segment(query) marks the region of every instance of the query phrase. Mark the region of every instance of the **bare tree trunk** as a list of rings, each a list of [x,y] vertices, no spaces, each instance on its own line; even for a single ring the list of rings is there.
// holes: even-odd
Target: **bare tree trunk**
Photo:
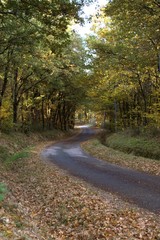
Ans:
[[[2,115],[1,110],[2,112],[3,98],[6,91],[8,80],[9,67],[10,63],[10,53],[8,52],[7,58],[7,62],[6,66],[4,70],[4,76],[1,89],[0,94],[0,126],[1,128]]]
[[[13,81],[14,79],[13,84],[13,94],[12,92],[13,96],[13,123],[17,123],[18,109],[18,103],[19,105],[18,96],[18,68],[16,68],[14,72],[14,76]]]
[[[42,121],[42,125],[43,131],[45,127],[45,123],[44,110],[44,99],[42,98],[41,109]]]
[[[147,100],[146,95],[143,88],[140,76],[141,75],[137,74],[138,78],[138,82],[140,87],[141,95],[143,99],[144,105],[144,112],[143,121],[143,125],[146,126],[147,124],[147,118],[145,114],[147,113]]]

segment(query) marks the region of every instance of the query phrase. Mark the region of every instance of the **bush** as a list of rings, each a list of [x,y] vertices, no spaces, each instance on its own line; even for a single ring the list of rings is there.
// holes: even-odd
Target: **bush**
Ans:
[[[107,131],[109,132],[113,132],[111,133],[115,132],[115,124],[113,123],[106,122],[102,124],[101,127]]]

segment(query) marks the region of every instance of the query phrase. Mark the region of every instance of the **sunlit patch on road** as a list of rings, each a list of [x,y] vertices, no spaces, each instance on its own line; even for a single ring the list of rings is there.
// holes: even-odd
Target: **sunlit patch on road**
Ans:
[[[75,128],[87,128],[93,126],[91,124],[88,124],[84,125],[76,125]]]
[[[58,155],[58,151],[60,148],[61,147],[53,146],[55,147],[51,147],[47,149],[45,149],[42,153],[42,157],[54,156]]]
[[[85,155],[84,154],[80,147],[75,147],[71,148],[71,147],[68,149],[67,149],[62,150],[70,156],[73,157],[78,157],[89,158]]]

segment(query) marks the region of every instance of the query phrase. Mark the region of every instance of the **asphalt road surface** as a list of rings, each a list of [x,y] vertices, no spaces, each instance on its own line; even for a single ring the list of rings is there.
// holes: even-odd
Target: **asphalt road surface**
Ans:
[[[123,199],[135,204],[140,207],[159,214],[160,212],[160,176],[154,176],[125,168],[120,167],[113,164],[108,163],[105,161],[99,160],[82,151],[80,147],[80,143],[92,137],[94,137],[95,133],[93,129],[87,127],[83,127],[82,132],[78,135],[67,140],[59,142],[52,146],[47,147],[42,153],[42,157],[46,158],[63,169],[67,170],[70,174],[78,177],[103,190],[114,193],[121,197]]]

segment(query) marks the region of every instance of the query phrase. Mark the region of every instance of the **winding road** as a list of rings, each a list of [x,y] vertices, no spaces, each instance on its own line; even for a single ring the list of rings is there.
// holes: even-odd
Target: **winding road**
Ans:
[[[79,135],[55,144],[44,149],[42,153],[42,157],[48,159],[52,162],[57,165],[61,168],[67,170],[71,174],[80,178],[103,190],[114,193],[121,197],[123,199],[135,204],[140,207],[159,214],[160,212],[160,176],[154,176],[129,169],[120,167],[95,158],[84,152],[80,147],[80,143],[92,137],[96,134],[92,128],[84,127]]]

